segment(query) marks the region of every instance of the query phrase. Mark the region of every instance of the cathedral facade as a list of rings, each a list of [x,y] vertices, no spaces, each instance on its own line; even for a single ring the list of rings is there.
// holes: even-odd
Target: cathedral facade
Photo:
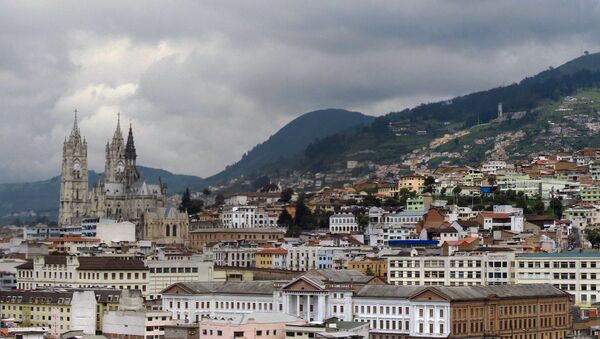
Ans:
[[[157,184],[147,184],[135,165],[137,156],[131,125],[130,125],[126,142],[123,136],[120,125],[120,115],[117,121],[117,126],[111,141],[106,144],[105,170],[99,181],[89,189],[87,152],[87,142],[81,135],[77,122],[77,113],[69,136],[64,140],[63,151],[60,192],[59,225],[78,225],[83,218],[109,218],[117,220],[139,221],[148,209],[154,209],[165,206],[167,197],[166,186],[161,181]]]

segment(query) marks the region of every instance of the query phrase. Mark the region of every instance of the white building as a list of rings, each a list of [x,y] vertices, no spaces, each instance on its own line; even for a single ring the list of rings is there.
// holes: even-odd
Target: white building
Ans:
[[[494,160],[492,161],[488,161],[482,164],[481,169],[482,172],[488,174],[497,174],[499,170],[505,169],[509,167],[509,165],[505,162],[507,161],[498,160]]]
[[[271,227],[276,227],[277,223],[278,215],[273,215],[262,209],[256,206],[244,205],[237,205],[235,206],[226,206],[221,213],[220,218],[224,227],[229,228],[248,228]]]
[[[511,282],[510,268],[514,258],[514,254],[510,252],[491,252],[482,254],[468,253],[460,253],[450,256],[388,256],[388,283],[398,285],[437,285],[458,286],[473,285],[506,284]]]
[[[113,219],[103,218],[86,218],[88,219],[83,219],[81,222],[81,234],[83,237],[87,237],[96,238],[96,234],[97,226],[100,223],[106,224],[110,223],[114,223],[117,221]]]
[[[288,251],[286,258],[286,266],[288,270],[297,271],[305,271],[313,269],[328,269],[333,267],[333,256],[336,248],[331,247],[313,246],[308,246],[304,245],[298,246],[287,246],[285,245],[281,247],[284,248]]]
[[[145,261],[149,269],[148,288],[148,298],[153,299],[158,298],[162,290],[171,285],[178,282],[209,281],[214,281],[213,262],[205,261],[199,256],[193,256],[184,258],[172,259],[149,259]]]
[[[515,283],[520,284],[535,284],[544,283],[551,284],[573,295],[575,299],[576,304],[582,306],[589,306],[600,301],[600,285],[597,280],[600,279],[600,253],[596,252],[563,252],[561,253],[547,253],[521,254],[515,257],[514,267]]]
[[[354,232],[359,232],[359,227],[356,216],[351,213],[340,213],[338,214],[334,214],[330,216],[329,221],[329,229],[331,233],[336,234],[342,233],[347,234]]]
[[[445,338],[450,336],[453,306],[454,301],[466,302],[487,300],[492,301],[511,299],[516,305],[520,298],[553,298],[560,296],[565,300],[565,293],[547,284],[534,287],[530,286],[399,286],[382,284],[378,278],[364,276],[355,270],[312,270],[288,282],[263,281],[211,283],[178,283],[165,290],[162,295],[162,308],[170,313],[178,323],[200,323],[203,317],[218,314],[225,318],[229,315],[237,315],[261,313],[287,314],[307,321],[320,322],[333,316],[342,321],[355,321],[367,323],[370,328],[370,335],[377,334],[379,338],[388,335],[394,338],[401,337]]]

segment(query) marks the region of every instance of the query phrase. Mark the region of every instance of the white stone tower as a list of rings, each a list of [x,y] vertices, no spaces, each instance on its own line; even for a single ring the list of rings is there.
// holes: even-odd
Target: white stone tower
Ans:
[[[60,195],[59,218],[59,225],[72,225],[79,224],[82,218],[86,216],[88,205],[88,173],[87,150],[87,143],[85,138],[82,139],[78,125],[77,116],[77,110],[75,110],[75,114],[73,126],[69,137],[65,139],[63,150]]]

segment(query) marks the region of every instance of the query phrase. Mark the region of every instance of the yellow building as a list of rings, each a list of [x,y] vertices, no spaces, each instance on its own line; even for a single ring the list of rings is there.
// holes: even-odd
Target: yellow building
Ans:
[[[387,271],[387,259],[381,258],[363,258],[362,260],[354,261],[350,261],[347,268],[356,270],[366,275],[373,275],[379,277],[386,277]]]
[[[421,192],[424,187],[425,181],[425,177],[420,175],[407,175],[409,176],[404,176],[400,178],[397,184],[397,190],[398,192],[405,188],[406,189],[411,192]]]
[[[376,195],[380,197],[392,197],[397,193],[396,186],[394,185],[382,185],[377,187],[377,193]]]
[[[255,255],[255,268],[281,269],[285,269],[286,257],[288,252],[284,249],[278,248],[264,248],[264,249],[257,251]]]
[[[33,261],[29,261],[17,267],[17,289],[30,289],[50,287],[91,288],[136,289],[147,295],[148,289],[148,268],[141,259],[118,257],[85,257],[53,255],[35,257]]]
[[[149,209],[143,214],[143,240],[150,240],[160,244],[181,244],[188,245],[189,223],[188,215],[171,206],[172,207],[161,207]]]
[[[5,319],[13,319],[21,327],[43,327],[48,329],[49,338],[57,338],[64,332],[72,328],[74,324],[92,329],[96,332],[102,329],[104,312],[110,310],[117,310],[121,291],[105,289],[89,290],[66,290],[41,290],[19,291],[0,291],[0,318]],[[84,323],[80,323],[83,318]]]

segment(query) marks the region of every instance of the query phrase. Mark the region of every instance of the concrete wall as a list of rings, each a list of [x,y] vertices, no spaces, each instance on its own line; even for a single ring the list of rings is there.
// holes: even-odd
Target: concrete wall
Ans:
[[[125,241],[131,242],[135,242],[136,238],[135,234],[136,228],[135,224],[128,222],[120,222],[118,223],[98,223],[96,231],[96,237],[105,243]]]
[[[71,304],[71,330],[81,330],[86,334],[90,334],[92,335],[96,333],[96,299],[93,291],[77,291],[73,293]]]

